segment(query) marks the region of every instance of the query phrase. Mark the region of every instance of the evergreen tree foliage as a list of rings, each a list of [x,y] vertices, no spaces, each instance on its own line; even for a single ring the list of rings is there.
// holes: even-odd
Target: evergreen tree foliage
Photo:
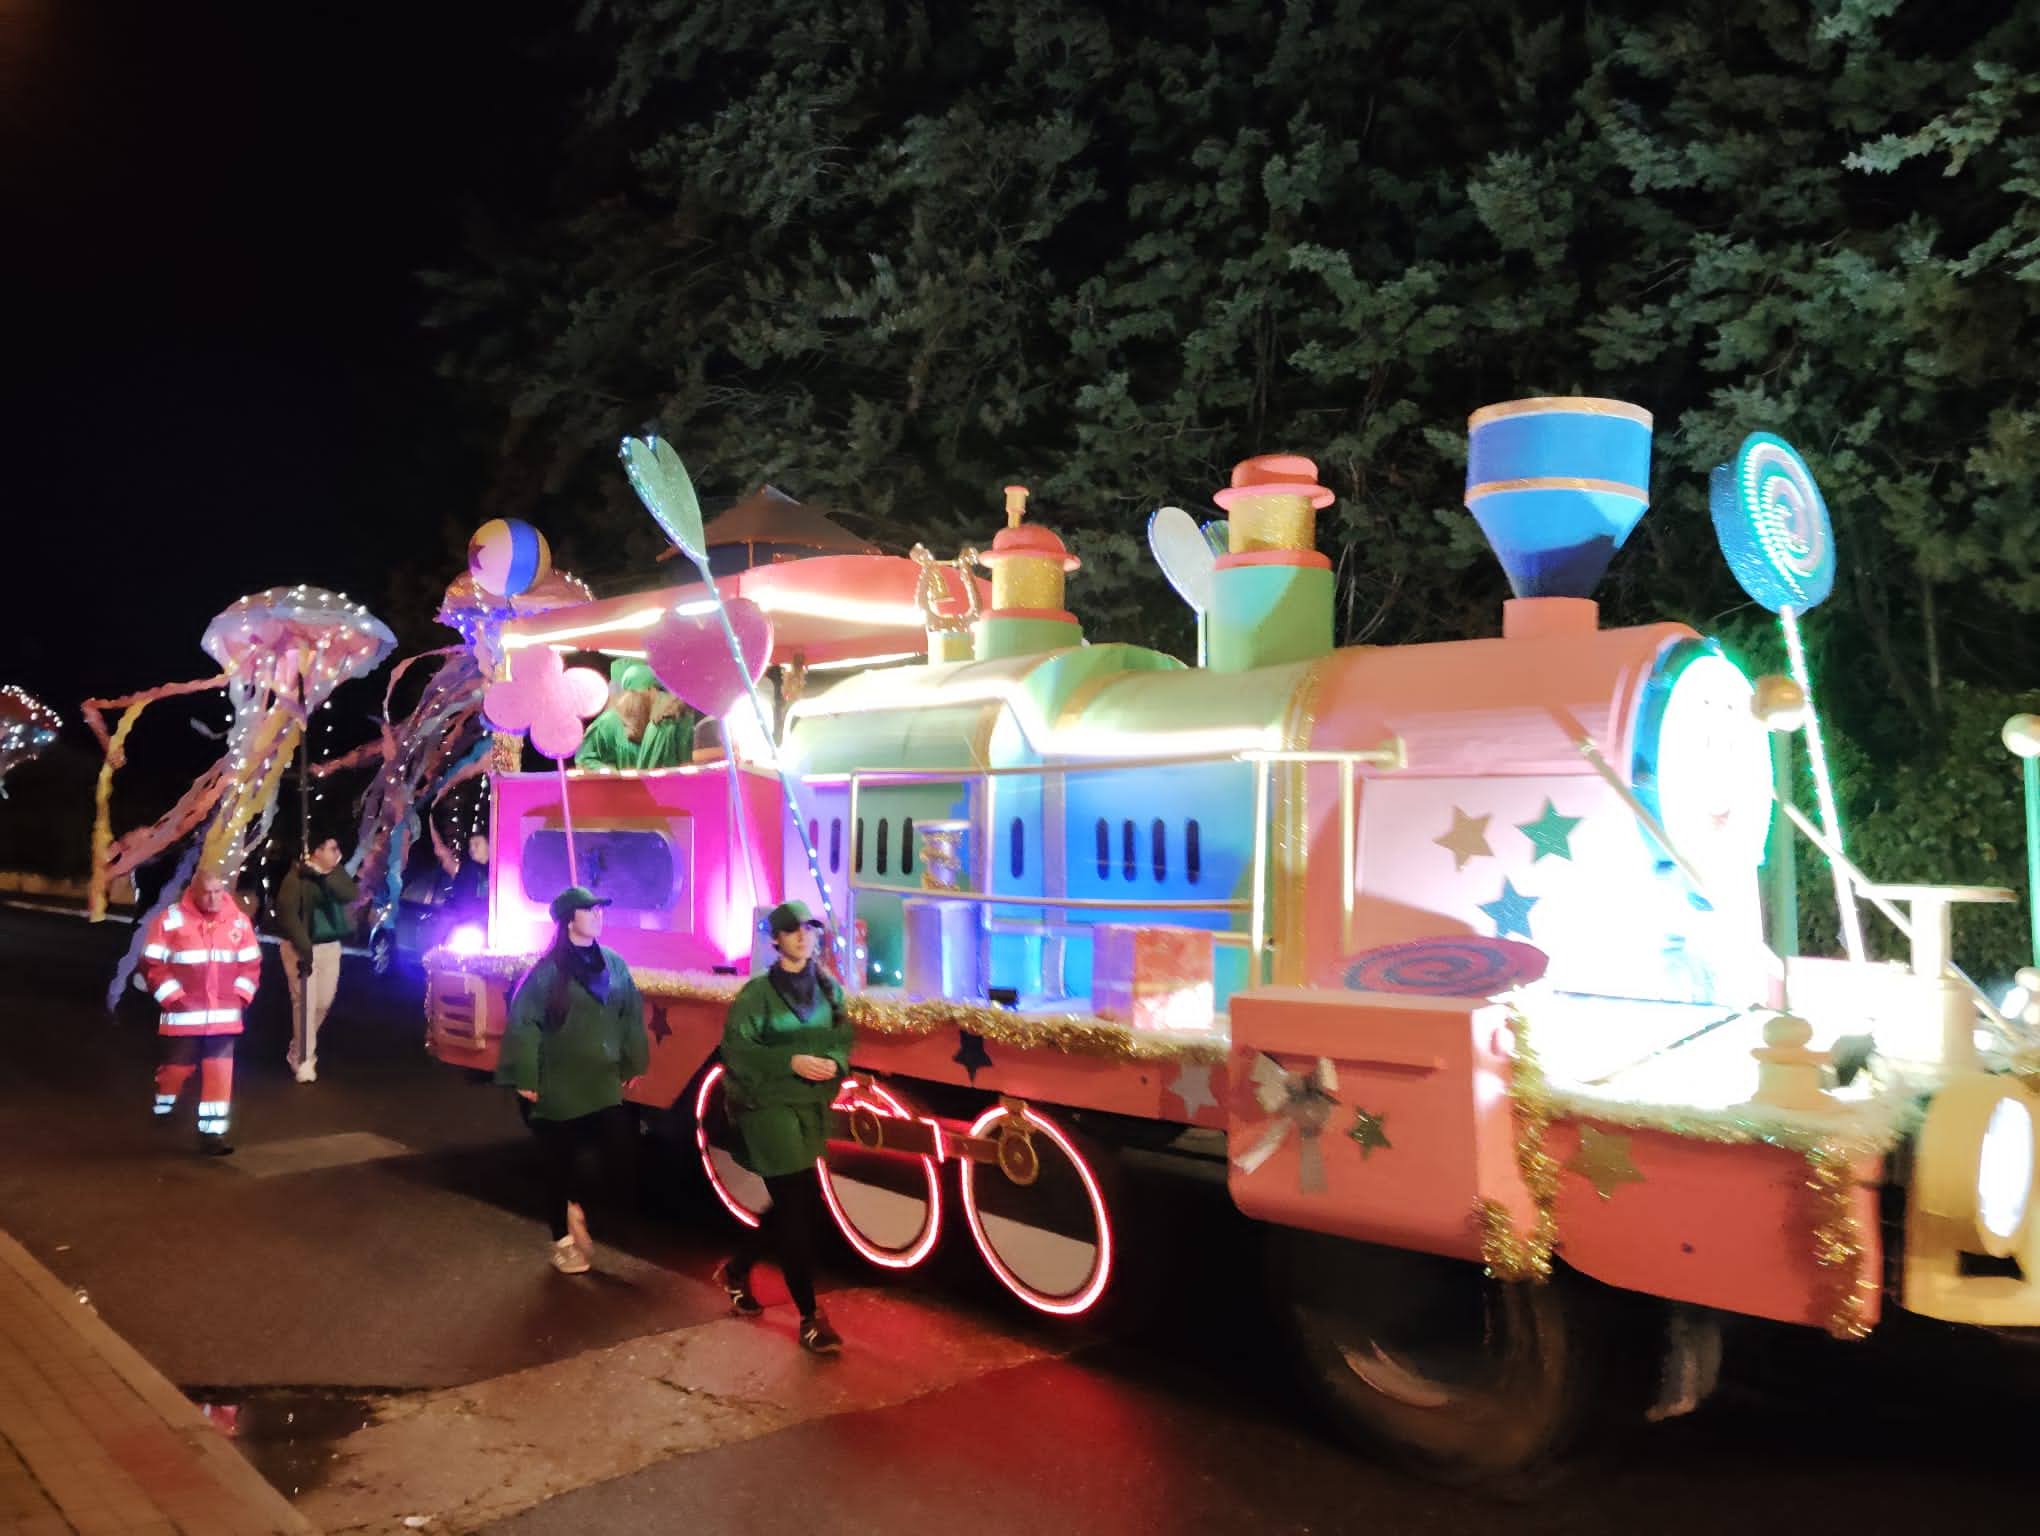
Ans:
[[[1832,508],[1842,563],[1834,598],[1806,622],[1861,862],[1885,879],[1954,876],[2021,884],[2015,767],[1982,726],[2038,699],[2040,383],[2031,360],[2040,337],[2040,9],[1874,0],[1492,5],[1445,0],[1075,4],[1073,0],[587,0],[578,45],[561,59],[594,81],[535,228],[479,232],[469,266],[435,276],[448,370],[486,398],[502,429],[494,511],[532,516],[586,573],[646,564],[658,544],[613,462],[620,433],[654,421],[678,443],[712,501],[764,481],[855,511],[886,547],[983,540],[997,524],[997,486],[1019,478],[1086,561],[1070,596],[1093,633],[1184,647],[1189,623],[1148,566],[1141,531],[1155,504],[1201,505],[1240,456],[1279,449],[1311,454],[1341,499],[1319,526],[1339,574],[1341,642],[1391,643],[1494,632],[1505,585],[1460,502],[1467,411],[1524,394],[1611,394],[1657,413],[1654,506],[1599,594],[1611,622],[1674,617],[1723,636],[1753,669],[1779,666],[1775,628],[1737,590],[1713,548],[1705,476],[1753,429],[1777,430],[1807,454]],[[2019,947],[2011,915],[1986,932],[1992,964],[2007,968]],[[1807,882],[1809,940],[1833,933],[1822,881]]]

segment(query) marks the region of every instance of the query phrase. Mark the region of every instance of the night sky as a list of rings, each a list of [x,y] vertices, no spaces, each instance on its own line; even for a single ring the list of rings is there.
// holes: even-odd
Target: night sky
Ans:
[[[0,682],[17,682],[61,711],[78,741],[78,700],[210,672],[197,641],[209,617],[242,593],[300,581],[342,589],[375,608],[398,563],[446,563],[445,534],[472,525],[484,474],[481,441],[450,387],[435,379],[418,270],[459,260],[464,222],[478,210],[510,220],[534,206],[573,86],[523,38],[503,33],[505,7],[465,3],[216,5],[76,0],[0,0],[0,206],[5,206],[7,331],[0,493],[11,555],[8,599],[0,609]]]

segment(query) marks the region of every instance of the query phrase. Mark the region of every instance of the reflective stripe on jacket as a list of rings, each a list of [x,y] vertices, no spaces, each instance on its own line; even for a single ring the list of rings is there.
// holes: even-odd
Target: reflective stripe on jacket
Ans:
[[[238,1034],[243,1029],[242,1010],[258,989],[261,969],[261,948],[248,918],[230,897],[210,918],[196,908],[188,893],[158,915],[149,925],[142,954],[141,975],[161,1010],[159,1032],[167,1034]]]

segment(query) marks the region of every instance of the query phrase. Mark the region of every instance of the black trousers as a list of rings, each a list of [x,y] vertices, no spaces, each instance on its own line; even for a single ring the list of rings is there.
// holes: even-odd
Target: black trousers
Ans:
[[[772,1198],[759,1228],[745,1228],[729,1263],[733,1275],[742,1280],[760,1258],[777,1261],[791,1296],[803,1318],[814,1316],[817,1308],[814,1285],[816,1239],[826,1218],[817,1170],[810,1167],[795,1173],[763,1179]]]
[[[566,1207],[570,1202],[587,1208],[591,1196],[607,1195],[611,1204],[628,1203],[634,1184],[634,1142],[632,1117],[624,1105],[615,1105],[571,1120],[557,1121],[532,1117],[527,1122],[538,1144],[543,1164],[548,1213],[554,1240],[567,1236]],[[587,1165],[591,1161],[596,1165],[592,1178]]]

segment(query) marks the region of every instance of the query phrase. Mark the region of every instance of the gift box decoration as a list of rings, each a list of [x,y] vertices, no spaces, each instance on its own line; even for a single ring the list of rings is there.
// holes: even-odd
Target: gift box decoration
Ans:
[[[1092,1005],[1094,1013],[1142,1029],[1181,1031],[1210,1029],[1214,1022],[1214,938],[1209,930],[1157,925],[1098,924],[1094,930]]]

